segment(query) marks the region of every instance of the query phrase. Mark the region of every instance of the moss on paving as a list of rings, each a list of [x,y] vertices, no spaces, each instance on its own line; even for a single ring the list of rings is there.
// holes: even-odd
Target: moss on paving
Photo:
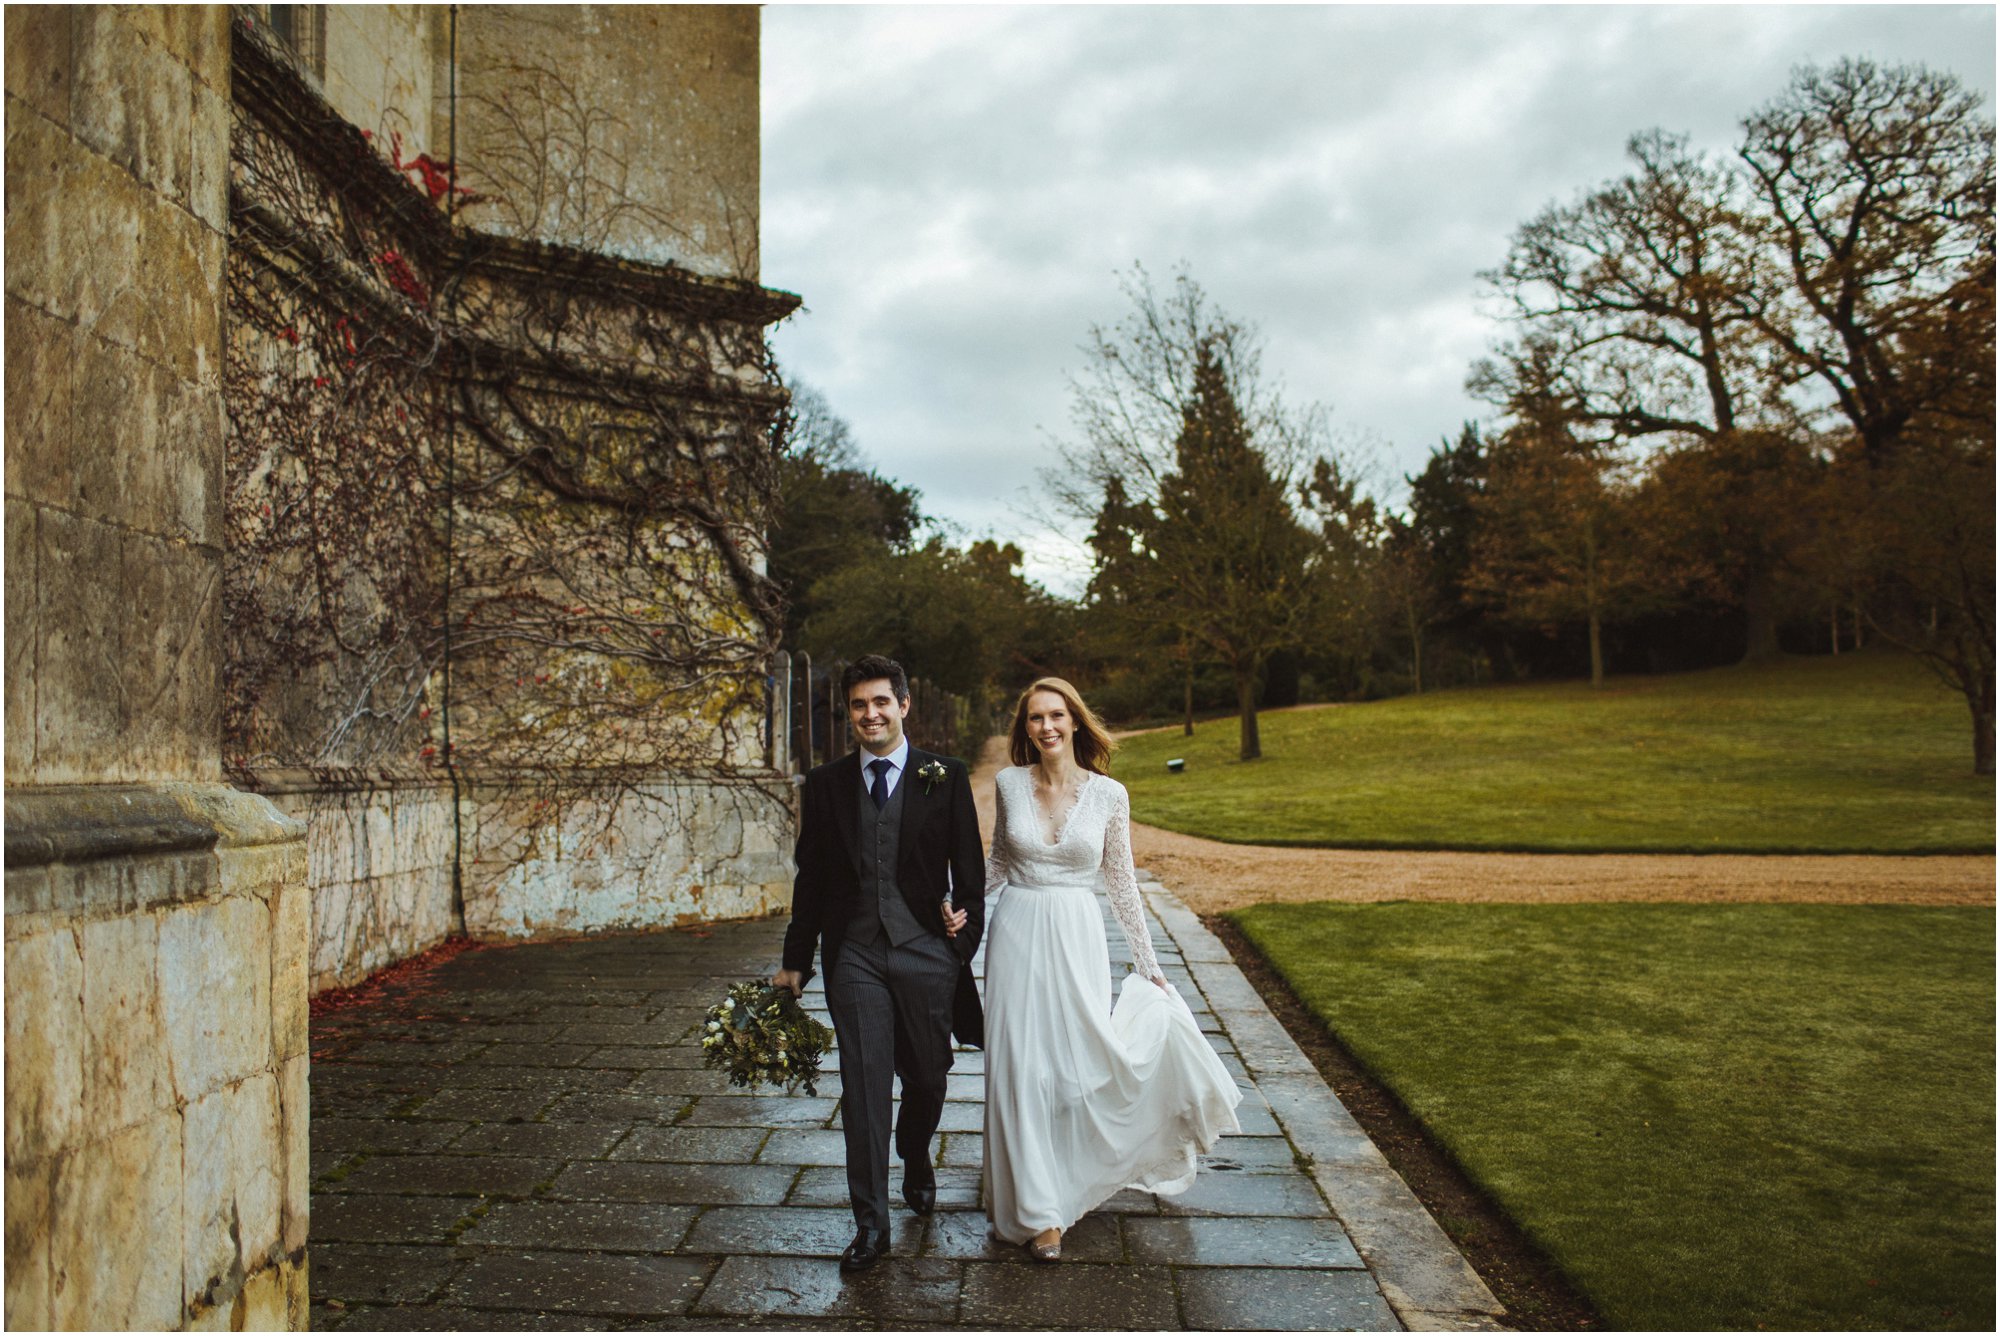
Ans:
[[[1469,905],[1258,905],[1231,916],[1335,1034],[1549,1253],[1616,1328],[1992,1329],[1994,1324],[1994,916],[1990,908],[1666,904]]]
[[[1969,715],[1963,701],[1915,662],[1890,653],[1865,653],[1655,677],[1614,678],[1600,691],[1581,683],[1550,683],[1468,689],[1261,716],[1264,760],[1240,763],[1235,719],[1204,721],[1192,740],[1173,730],[1128,739],[1114,771],[1130,787],[1135,818],[1172,830],[1230,842],[1337,847],[1544,851],[1965,853],[1994,848],[1994,782],[1972,774]],[[1189,762],[1181,775],[1165,770],[1172,756]]]

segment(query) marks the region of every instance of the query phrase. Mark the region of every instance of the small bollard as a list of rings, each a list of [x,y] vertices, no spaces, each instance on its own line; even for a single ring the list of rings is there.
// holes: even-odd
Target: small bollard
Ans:
[[[1173,773],[1182,773],[1185,768],[1185,758],[1172,758],[1166,762],[1169,771]]]

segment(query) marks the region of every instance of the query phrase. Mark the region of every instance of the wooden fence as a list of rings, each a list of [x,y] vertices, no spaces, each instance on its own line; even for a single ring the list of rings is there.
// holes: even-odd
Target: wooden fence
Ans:
[[[766,765],[785,774],[799,773],[843,755],[856,746],[840,691],[840,676],[847,664],[843,659],[816,666],[806,652],[777,652],[767,679],[765,750]],[[914,746],[958,757],[971,734],[971,702],[914,677],[910,681],[911,707],[904,727]]]

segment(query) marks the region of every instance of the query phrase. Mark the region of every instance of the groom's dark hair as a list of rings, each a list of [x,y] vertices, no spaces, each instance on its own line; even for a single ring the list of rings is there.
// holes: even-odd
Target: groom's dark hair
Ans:
[[[886,679],[890,681],[895,698],[900,702],[907,702],[910,695],[907,677],[902,665],[882,655],[867,654],[850,663],[842,672],[840,680],[843,707],[856,686],[873,680]]]

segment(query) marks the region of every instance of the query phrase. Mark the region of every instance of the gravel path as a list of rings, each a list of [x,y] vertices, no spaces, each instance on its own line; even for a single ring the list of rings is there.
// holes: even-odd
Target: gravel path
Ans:
[[[1423,900],[1470,902],[1663,901],[1706,902],[1886,903],[1991,906],[1996,902],[1994,856],[1570,855],[1278,848],[1217,842],[1134,823],[1134,858],[1199,914],[1212,914],[1258,902]],[[992,776],[1005,761],[1003,739],[988,741],[972,777],[984,829],[991,836]]]

